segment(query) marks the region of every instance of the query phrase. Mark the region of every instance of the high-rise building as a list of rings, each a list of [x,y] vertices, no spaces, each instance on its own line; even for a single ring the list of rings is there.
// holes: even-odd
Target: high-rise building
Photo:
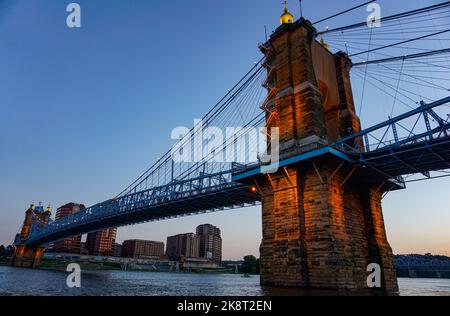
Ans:
[[[86,247],[86,242],[81,242],[80,250],[80,254],[83,255],[89,255],[89,252]]]
[[[117,232],[117,228],[112,228],[101,231],[94,232],[87,235],[86,244],[86,248],[90,255],[97,256],[112,256],[114,253],[114,245],[116,237]]]
[[[116,257],[122,257],[122,245],[117,243],[114,243],[113,248],[113,256]]]
[[[199,240],[199,255],[201,258],[205,258],[212,262],[216,263],[220,263],[222,260],[222,243],[221,232],[219,228],[215,226],[208,224],[200,225],[196,228],[196,234]]]
[[[166,255],[172,260],[178,260],[184,258],[199,258],[199,239],[195,234],[191,233],[186,234],[180,234],[175,236],[171,236],[167,238],[167,244]]]
[[[127,240],[123,242],[122,249],[122,257],[131,258],[157,257],[161,257],[164,256],[164,244],[163,242],[143,240]]]
[[[51,248],[51,252],[64,253],[68,253],[79,254],[81,250],[81,243],[82,235],[77,236],[69,237],[61,241],[55,242]],[[58,221],[66,217],[71,216],[85,209],[85,206],[82,204],[73,203],[69,203],[64,205],[57,209],[55,218],[57,222]]]

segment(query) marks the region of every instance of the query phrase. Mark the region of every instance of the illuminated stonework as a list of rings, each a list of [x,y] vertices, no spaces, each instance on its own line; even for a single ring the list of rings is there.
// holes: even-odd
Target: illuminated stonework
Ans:
[[[27,246],[25,243],[29,237],[33,225],[35,224],[46,225],[50,219],[51,213],[50,207],[46,207],[45,211],[41,204],[37,208],[33,203],[25,213],[25,219],[20,233],[17,237],[15,243],[15,252],[12,260],[11,265],[16,267],[31,268],[39,268],[41,259],[45,248],[37,246]]]
[[[279,170],[276,174],[255,176],[250,182],[257,182],[262,194],[262,209],[263,239],[261,245],[261,283],[265,285],[356,290],[367,289],[367,266],[372,263],[379,263],[383,270],[382,282],[384,292],[394,295],[398,290],[392,252],[386,236],[381,206],[381,199],[384,188],[379,183],[368,184],[354,176],[355,168],[337,157],[330,155],[317,158]],[[302,20],[288,26],[282,25],[261,48],[266,57],[265,66],[269,74],[265,83],[269,96],[262,108],[267,112],[266,127],[280,127],[280,157],[284,159],[328,145],[340,138],[360,130],[360,122],[355,112],[349,71],[351,63],[348,57],[343,53],[332,54],[325,46],[315,40],[315,31],[310,22]]]

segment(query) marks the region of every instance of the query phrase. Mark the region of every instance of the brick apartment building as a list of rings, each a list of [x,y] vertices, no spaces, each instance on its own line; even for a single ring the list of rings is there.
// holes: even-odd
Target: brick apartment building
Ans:
[[[200,225],[196,228],[196,234],[199,240],[199,257],[207,259],[212,262],[220,264],[222,260],[222,243],[221,232],[219,228],[215,226],[208,224]]]
[[[122,257],[131,258],[159,257],[157,258],[164,256],[164,244],[163,242],[144,240],[125,240],[122,245]]]
[[[179,260],[185,258],[199,258],[199,240],[197,236],[193,233],[188,233],[186,234],[182,234],[171,236],[167,238],[167,244],[166,255],[172,260]]]
[[[117,233],[117,228],[111,228],[101,231],[94,232],[87,235],[86,244],[86,249],[90,255],[95,256],[114,256],[114,246]]]
[[[67,238],[63,240],[54,243],[50,250],[52,252],[59,253],[63,253],[80,254],[81,250],[81,243],[82,237],[80,234],[79,236],[75,236]],[[73,215],[85,209],[85,206],[82,204],[73,203],[69,203],[58,208],[56,212],[55,219],[57,221],[69,216]]]

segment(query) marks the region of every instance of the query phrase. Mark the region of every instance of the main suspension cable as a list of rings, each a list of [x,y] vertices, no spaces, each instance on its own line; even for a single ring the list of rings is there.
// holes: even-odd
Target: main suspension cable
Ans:
[[[450,6],[450,1],[446,1],[446,2],[431,6],[413,10],[385,17],[373,22],[385,22],[390,21],[401,18],[417,15],[423,13],[425,13],[443,8]],[[361,27],[367,26],[367,21],[362,22],[333,29],[329,29],[318,33],[319,36],[324,34],[343,31],[356,28]]]

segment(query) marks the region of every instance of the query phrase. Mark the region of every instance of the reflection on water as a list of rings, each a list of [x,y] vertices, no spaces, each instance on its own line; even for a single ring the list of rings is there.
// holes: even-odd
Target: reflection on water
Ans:
[[[311,291],[261,287],[258,276],[253,276],[249,278],[244,278],[239,275],[227,274],[200,274],[166,273],[129,272],[117,271],[84,271],[82,275],[82,287],[78,289],[69,289],[66,285],[67,273],[55,271],[21,269],[8,267],[0,267],[0,295],[62,295],[66,296],[75,295],[99,295],[103,296],[117,295],[134,296],[138,295],[147,296],[161,295],[166,296],[251,296],[276,295],[300,295],[304,296],[317,295],[346,295],[350,293],[337,293],[333,291]],[[450,280],[416,279],[398,279],[402,295],[450,295]]]

